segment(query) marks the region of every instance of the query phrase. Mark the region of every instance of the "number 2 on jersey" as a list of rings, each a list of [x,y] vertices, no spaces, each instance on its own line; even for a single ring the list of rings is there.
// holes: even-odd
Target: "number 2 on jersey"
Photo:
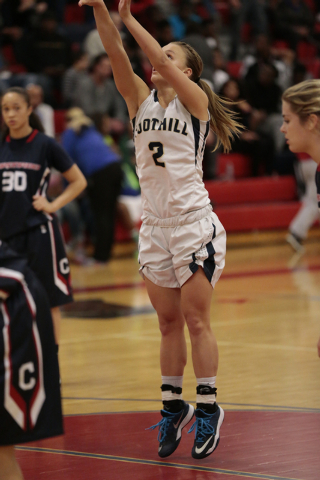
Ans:
[[[163,146],[164,145],[160,142],[150,142],[149,145],[148,144],[150,150],[153,151],[156,149],[156,151],[152,156],[154,160],[156,166],[164,167],[165,169],[165,163],[163,162],[159,162],[158,159],[162,157],[164,153]]]

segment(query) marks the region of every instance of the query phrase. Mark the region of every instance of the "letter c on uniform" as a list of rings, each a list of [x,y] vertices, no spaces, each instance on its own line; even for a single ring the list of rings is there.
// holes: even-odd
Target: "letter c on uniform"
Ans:
[[[67,258],[64,258],[60,260],[59,264],[61,273],[64,274],[68,274],[70,270],[69,263]]]
[[[33,373],[35,372],[34,362],[29,362],[22,365],[19,370],[19,387],[23,390],[25,391],[33,389],[36,383],[36,379],[34,377],[30,377],[29,381],[27,383],[26,378],[26,372]]]

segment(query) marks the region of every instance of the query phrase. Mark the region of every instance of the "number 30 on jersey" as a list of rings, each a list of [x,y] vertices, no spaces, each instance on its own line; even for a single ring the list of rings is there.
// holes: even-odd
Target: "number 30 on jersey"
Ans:
[[[27,176],[25,172],[23,171],[4,171],[2,177],[2,191],[5,192],[17,191],[18,192],[25,191],[27,187]]]

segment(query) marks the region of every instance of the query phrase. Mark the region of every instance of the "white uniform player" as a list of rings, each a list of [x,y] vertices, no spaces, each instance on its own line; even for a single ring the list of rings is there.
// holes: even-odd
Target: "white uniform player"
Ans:
[[[143,212],[142,218],[143,224],[140,231],[139,252],[140,271],[154,283],[161,286],[174,288],[181,287],[201,264],[208,279],[214,286],[223,270],[226,245],[226,237],[225,232],[217,217],[212,211],[209,198],[202,179],[202,163],[204,147],[209,130],[209,121],[198,120],[189,113],[176,96],[164,110],[159,103],[157,93],[154,89],[140,107],[132,123],[136,150],[137,170],[141,188]]]
[[[219,141],[228,152],[231,137],[238,132],[240,127],[229,108],[230,104],[214,94],[207,83],[200,79],[204,64],[195,50],[184,42],[173,42],[162,48],[157,42],[130,14],[130,0],[119,0],[119,13],[125,25],[149,59],[153,67],[151,79],[156,89],[152,91],[133,71],[118,31],[111,18],[103,0],[80,0],[79,5],[93,5],[98,30],[110,61],[116,86],[126,102],[132,123],[138,173],[141,189],[143,214],[139,240],[139,259],[149,298],[157,313],[161,335],[160,362],[162,382],[162,420],[152,428],[159,427],[159,440],[158,455],[163,458],[173,454],[180,442],[183,428],[195,417],[195,439],[191,455],[197,459],[208,457],[219,444],[220,430],[224,417],[223,409],[217,404],[215,383],[218,366],[218,347],[210,322],[211,291],[223,270],[226,245],[226,232],[212,210],[203,182],[202,162],[206,139],[211,128]],[[183,374],[187,359],[187,348],[185,336],[185,324],[189,331],[192,350],[192,361],[197,384],[196,391],[196,409],[182,399]]]

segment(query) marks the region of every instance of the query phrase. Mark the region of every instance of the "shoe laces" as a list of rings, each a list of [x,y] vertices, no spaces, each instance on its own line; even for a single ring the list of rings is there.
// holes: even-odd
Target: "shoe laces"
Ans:
[[[204,441],[207,435],[212,435],[216,432],[215,431],[214,427],[210,424],[210,418],[196,418],[196,420],[191,427],[188,432],[188,434],[192,432],[195,428],[196,429],[195,433],[195,437],[197,442],[201,442]]]
[[[163,442],[168,434],[168,430],[172,421],[176,414],[171,414],[171,412],[169,416],[163,417],[161,421],[154,425],[146,429],[147,430],[153,430],[157,427],[159,427],[159,430],[157,440]]]

